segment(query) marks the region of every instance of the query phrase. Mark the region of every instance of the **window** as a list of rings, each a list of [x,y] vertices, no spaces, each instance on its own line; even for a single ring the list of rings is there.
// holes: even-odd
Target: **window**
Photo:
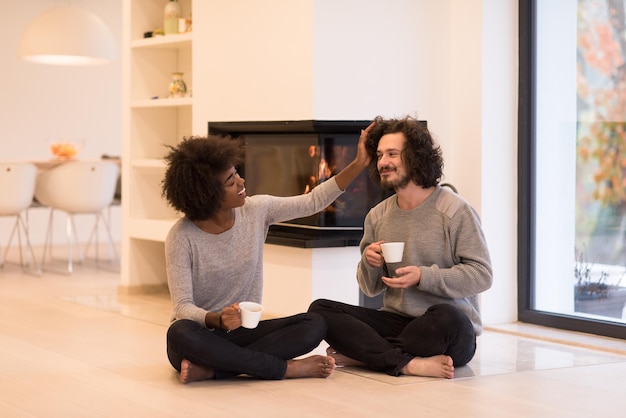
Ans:
[[[519,191],[519,317],[521,321],[560,328],[622,338],[626,338],[626,320],[624,306],[626,299],[626,37],[626,6],[624,0],[519,0],[520,12]]]

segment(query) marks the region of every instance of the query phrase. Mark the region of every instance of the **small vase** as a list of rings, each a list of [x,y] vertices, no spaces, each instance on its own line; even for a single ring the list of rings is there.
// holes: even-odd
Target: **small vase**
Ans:
[[[179,72],[174,72],[176,73],[172,73],[172,79],[169,85],[169,89],[170,97],[177,98],[185,97],[187,92],[187,87],[183,79],[183,73]]]
[[[179,33],[179,19],[182,18],[182,9],[180,3],[176,0],[170,0],[166,5],[164,11],[164,34],[166,35]]]

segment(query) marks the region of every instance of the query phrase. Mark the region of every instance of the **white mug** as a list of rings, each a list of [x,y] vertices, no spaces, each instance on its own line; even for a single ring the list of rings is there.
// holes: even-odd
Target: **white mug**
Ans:
[[[386,263],[392,263],[401,262],[403,258],[404,242],[386,242],[381,245],[384,259]]]
[[[262,305],[254,302],[247,301],[239,303],[239,306],[241,315],[242,325],[243,327],[251,329],[256,328],[259,322],[261,317],[264,310]]]

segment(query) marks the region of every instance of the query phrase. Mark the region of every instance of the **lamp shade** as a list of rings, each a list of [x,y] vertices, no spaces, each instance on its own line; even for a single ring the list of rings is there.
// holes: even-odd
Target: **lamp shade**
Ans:
[[[45,12],[33,20],[27,27],[21,38],[18,50],[18,54],[22,59],[37,63],[59,65],[96,65],[108,63],[116,58],[115,45],[112,33],[103,21],[95,15],[84,10],[73,7],[58,7]]]

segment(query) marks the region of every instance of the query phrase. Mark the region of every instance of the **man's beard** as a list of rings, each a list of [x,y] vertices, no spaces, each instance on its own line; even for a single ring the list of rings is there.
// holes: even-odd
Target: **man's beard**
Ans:
[[[384,189],[389,190],[396,190],[401,189],[407,186],[410,182],[410,178],[407,174],[403,176],[391,181],[381,177],[381,185]]]

